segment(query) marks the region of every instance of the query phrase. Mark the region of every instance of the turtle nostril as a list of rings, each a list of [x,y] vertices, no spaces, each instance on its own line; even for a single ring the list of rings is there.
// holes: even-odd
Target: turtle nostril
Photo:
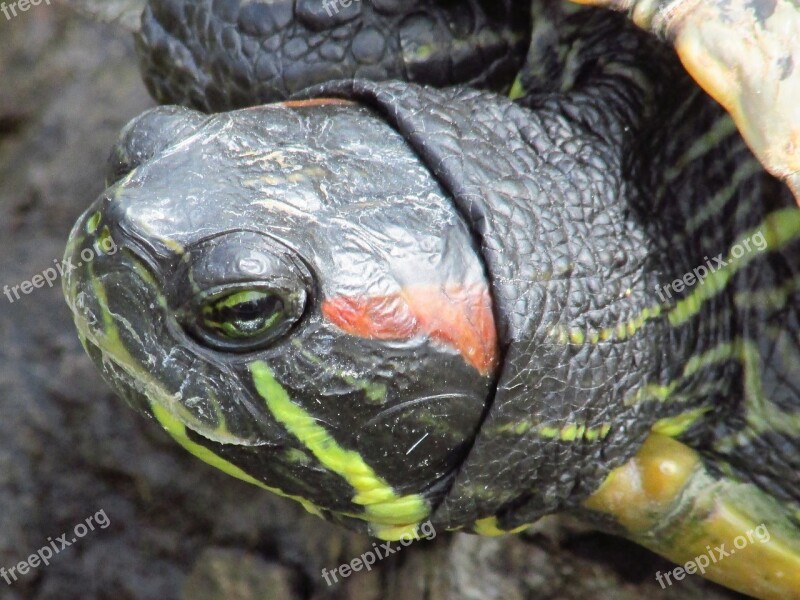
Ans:
[[[92,235],[96,232],[102,218],[101,212],[99,210],[95,210],[89,217],[86,221],[85,230],[87,234]]]
[[[95,238],[94,242],[92,247],[97,255],[106,255],[113,256],[119,249],[117,244],[113,237],[109,228],[107,225],[103,225]]]

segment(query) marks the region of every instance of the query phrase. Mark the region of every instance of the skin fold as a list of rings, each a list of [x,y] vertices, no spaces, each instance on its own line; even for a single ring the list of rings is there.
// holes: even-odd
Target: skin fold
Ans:
[[[569,512],[681,562],[742,527],[768,526],[772,538],[706,575],[761,598],[789,597],[797,583],[780,575],[798,567],[800,331],[800,213],[788,188],[763,170],[724,111],[700,90],[665,46],[612,13],[536,3],[517,25],[528,56],[507,49],[473,71],[440,66],[456,47],[477,58],[491,55],[463,39],[499,40],[511,30],[504,21],[518,6],[470,4],[422,56],[432,59],[410,70],[398,21],[439,23],[448,4],[362,3],[334,26],[307,16],[313,3],[261,6],[258,19],[237,3],[150,2],[139,43],[148,82],[157,97],[217,110],[294,96],[291,101],[211,115],[172,105],[145,113],[124,130],[109,162],[108,190],[78,219],[65,255],[76,266],[83,251],[111,238],[120,250],[75,267],[63,284],[83,344],[112,387],[137,409],[157,419],[187,451],[235,476],[299,501],[313,513],[388,540],[429,519],[438,528],[498,534],[517,530],[552,512]],[[258,82],[230,74],[258,63],[260,54],[243,50],[254,40],[265,49],[274,31],[248,29],[250,22],[281,24],[280,46],[267,52],[279,74]],[[385,36],[384,71],[365,72],[350,60],[366,22]],[[338,76],[320,65],[321,49],[289,64],[289,47],[317,38],[342,50]],[[480,37],[460,23],[487,23]]]

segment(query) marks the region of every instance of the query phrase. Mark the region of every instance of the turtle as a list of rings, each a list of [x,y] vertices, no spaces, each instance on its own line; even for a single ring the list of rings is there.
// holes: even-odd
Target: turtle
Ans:
[[[684,564],[658,582],[696,573],[761,599],[800,597],[800,212],[792,191],[792,175],[760,163],[723,107],[701,90],[668,45],[611,11],[549,2],[307,0],[270,2],[150,0],[136,42],[147,84],[160,105],[128,123],[110,154],[106,189],[76,222],[67,242],[63,288],[83,346],[109,385],[135,409],[157,421],[187,451],[230,475],[297,501],[313,514],[387,541],[401,540],[425,524],[445,530],[500,535],[524,530],[545,515],[564,512]]]

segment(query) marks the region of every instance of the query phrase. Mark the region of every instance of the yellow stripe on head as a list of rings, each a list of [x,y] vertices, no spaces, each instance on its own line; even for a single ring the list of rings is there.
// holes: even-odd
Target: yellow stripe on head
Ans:
[[[363,518],[373,526],[373,533],[385,539],[398,539],[409,527],[413,527],[429,514],[430,508],[424,498],[417,494],[399,496],[388,482],[376,474],[359,453],[342,447],[318,421],[301,407],[291,401],[286,391],[276,380],[268,365],[260,360],[249,365],[257,392],[261,395],[272,415],[316,457],[320,464],[349,483],[355,491],[352,502],[365,507]]]

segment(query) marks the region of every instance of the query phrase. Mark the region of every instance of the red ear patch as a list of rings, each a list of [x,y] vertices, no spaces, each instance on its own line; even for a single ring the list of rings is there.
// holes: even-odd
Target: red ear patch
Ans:
[[[465,361],[477,369],[482,375],[490,375],[498,363],[498,344],[490,294],[484,286],[448,285],[444,287],[415,285],[404,288],[399,294],[364,297],[337,297],[323,301],[322,313],[328,320],[347,333],[368,339],[407,340],[419,335],[425,335],[458,351]]]

